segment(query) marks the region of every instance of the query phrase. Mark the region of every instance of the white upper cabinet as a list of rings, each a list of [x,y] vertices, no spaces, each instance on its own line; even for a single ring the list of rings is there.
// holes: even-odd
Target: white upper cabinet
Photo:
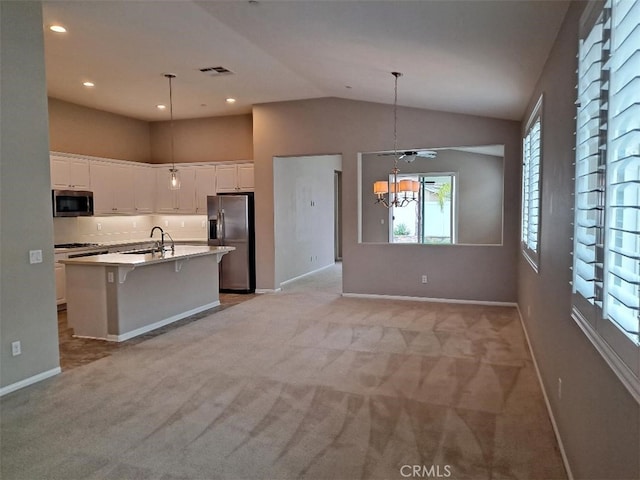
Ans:
[[[90,190],[90,165],[88,160],[79,158],[72,158],[57,156],[51,156],[50,160],[51,178],[52,189]]]
[[[201,166],[195,167],[195,183],[196,205],[196,214],[207,214],[207,196],[214,195],[216,194],[216,167],[212,165],[208,165],[206,166]]]
[[[249,162],[220,164],[216,163],[177,164],[181,185],[179,190],[169,190],[170,164],[154,165],[144,163],[94,157],[82,157],[69,154],[52,152],[50,156],[51,181],[52,189],[69,190],[86,190],[94,192],[94,215],[127,215],[161,213],[184,214],[207,214],[207,197],[219,193],[230,193],[254,190],[254,164]]]
[[[95,161],[91,163],[91,184],[94,197],[94,212],[96,215],[119,214],[130,214],[135,213],[134,204],[134,186],[133,165]]]
[[[225,193],[245,191],[254,191],[254,167],[252,163],[243,163],[241,164],[228,164],[216,166],[216,179],[217,185],[216,189],[218,193]]]
[[[255,186],[254,181],[254,163],[248,164],[237,164],[237,179],[238,187],[240,191],[254,191]]]
[[[192,214],[196,212],[195,197],[195,181],[196,167],[178,166],[178,174],[180,179],[181,185],[180,189],[172,191],[169,187],[169,165],[164,165],[156,168],[156,212],[161,213],[169,213]]]
[[[156,180],[156,172],[153,167],[146,165],[137,165],[133,167],[134,191],[134,209],[136,214],[146,214],[154,212],[155,202]]]

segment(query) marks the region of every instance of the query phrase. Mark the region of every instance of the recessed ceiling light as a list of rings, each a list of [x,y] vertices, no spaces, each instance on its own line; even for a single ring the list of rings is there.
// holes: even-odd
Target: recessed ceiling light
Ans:
[[[158,109],[162,110],[166,109],[166,105],[160,104],[156,106]]]
[[[84,83],[83,81],[83,85],[86,87],[94,87],[95,85],[94,83],[89,81],[85,81]]]
[[[66,33],[67,31],[67,30],[64,26],[60,25],[52,25],[48,28],[52,31],[56,33]]]
[[[236,102],[236,99],[234,98],[227,98],[226,101],[227,103],[232,104]]]

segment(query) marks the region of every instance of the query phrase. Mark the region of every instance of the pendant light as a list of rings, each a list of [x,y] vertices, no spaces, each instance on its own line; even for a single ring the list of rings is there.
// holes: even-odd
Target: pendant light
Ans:
[[[174,155],[174,133],[173,110],[172,85],[172,80],[177,76],[171,73],[167,73],[163,75],[169,80],[169,95],[170,117],[170,133],[171,141],[170,152],[172,167],[170,168],[169,185],[169,189],[174,190],[180,190],[181,184],[178,170],[175,168]]]
[[[394,122],[394,128],[393,132],[394,142],[394,152],[393,150],[394,164],[391,172],[392,182],[384,180],[374,182],[373,187],[373,192],[377,199],[376,202],[381,204],[387,208],[394,207],[404,207],[413,201],[417,201],[416,195],[419,190],[419,182],[414,180],[404,179],[398,182],[398,162],[399,158],[397,146],[397,94],[398,78],[403,74],[399,72],[390,72],[394,77],[394,102],[393,106]]]

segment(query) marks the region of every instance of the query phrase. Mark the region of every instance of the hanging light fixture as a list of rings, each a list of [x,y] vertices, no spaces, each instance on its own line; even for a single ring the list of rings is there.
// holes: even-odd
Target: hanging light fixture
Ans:
[[[175,74],[167,73],[163,75],[169,80],[169,96],[170,118],[170,130],[171,144],[170,151],[172,167],[170,168],[169,185],[169,189],[174,190],[180,189],[181,185],[180,178],[178,174],[178,170],[175,168],[174,157],[174,138],[173,111],[172,88],[172,81],[176,76]]]
[[[414,180],[406,179],[398,181],[398,163],[399,157],[397,147],[397,90],[398,78],[403,74],[399,72],[390,72],[394,77],[394,103],[393,107],[394,119],[394,128],[393,132],[394,138],[394,149],[393,153],[394,161],[394,165],[391,171],[392,182],[384,180],[374,182],[373,188],[373,192],[377,199],[376,202],[383,205],[387,208],[394,207],[404,207],[413,201],[417,201],[417,194],[419,190],[419,182]]]

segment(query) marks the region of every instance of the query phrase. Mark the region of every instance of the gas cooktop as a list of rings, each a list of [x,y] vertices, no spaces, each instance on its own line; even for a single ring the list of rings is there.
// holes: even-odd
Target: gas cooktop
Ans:
[[[65,243],[63,244],[56,244],[55,243],[54,248],[77,248],[86,247],[99,246],[99,244],[95,243]]]

